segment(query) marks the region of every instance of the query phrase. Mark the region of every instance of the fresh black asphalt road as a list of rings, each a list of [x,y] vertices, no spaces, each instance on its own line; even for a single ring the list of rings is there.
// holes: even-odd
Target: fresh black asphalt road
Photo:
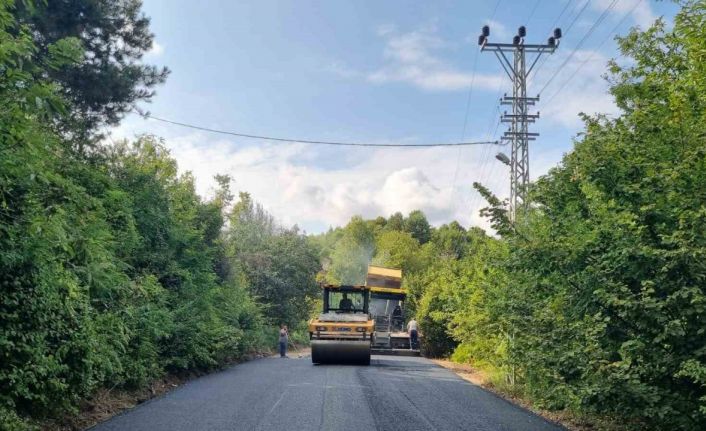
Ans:
[[[460,378],[451,372],[423,358],[384,356],[373,356],[371,366],[312,365],[309,356],[295,359],[267,358],[252,361],[194,380],[163,396],[150,401],[94,427],[95,431],[129,430],[133,431],[250,430],[325,430],[405,430],[468,430],[557,431],[563,429]]]

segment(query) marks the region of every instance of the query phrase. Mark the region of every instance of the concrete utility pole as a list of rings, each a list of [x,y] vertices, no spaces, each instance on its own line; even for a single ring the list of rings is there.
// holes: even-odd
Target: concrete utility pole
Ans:
[[[508,129],[500,139],[511,143],[511,156],[509,160],[511,175],[510,218],[515,221],[518,209],[524,209],[527,203],[526,194],[529,181],[529,167],[528,142],[536,140],[539,134],[528,131],[528,125],[535,122],[539,117],[539,111],[535,114],[529,114],[528,107],[539,101],[539,96],[533,97],[527,97],[527,79],[542,54],[555,52],[562,34],[560,29],[556,28],[546,44],[525,44],[526,28],[521,25],[518,30],[518,34],[514,36],[512,43],[491,43],[487,41],[491,31],[487,25],[482,27],[482,32],[478,40],[481,51],[491,51],[495,53],[503,68],[513,84],[513,91],[512,96],[504,95],[500,100],[500,105],[512,105],[512,114],[505,112],[501,117],[502,123],[511,123]],[[529,67],[526,67],[525,53],[532,53],[536,54]],[[509,159],[500,152],[497,157],[501,161]],[[509,60],[506,53],[513,53],[513,62]]]

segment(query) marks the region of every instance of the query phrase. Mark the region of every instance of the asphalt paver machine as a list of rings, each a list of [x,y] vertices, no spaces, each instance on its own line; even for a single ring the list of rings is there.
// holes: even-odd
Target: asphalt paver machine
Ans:
[[[375,322],[375,329],[373,345],[373,354],[420,355],[419,343],[411,347],[409,336],[407,332],[407,319],[405,313],[405,302],[407,295],[407,290],[402,288],[402,270],[373,265],[369,265],[365,284],[370,291],[370,312]]]

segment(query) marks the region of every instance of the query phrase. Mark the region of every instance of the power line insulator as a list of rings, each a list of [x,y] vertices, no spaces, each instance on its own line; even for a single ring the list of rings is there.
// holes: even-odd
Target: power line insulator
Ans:
[[[556,44],[556,39],[553,37],[549,37],[548,40],[548,45],[552,47],[554,47]]]
[[[518,35],[522,38],[524,38],[526,35],[526,27],[524,26],[520,26],[518,29]]]
[[[555,28],[553,33],[553,37],[556,39],[560,39],[562,36],[562,32],[560,28]]]
[[[521,38],[519,35],[515,35],[513,38],[513,45],[518,45],[520,44]]]
[[[484,37],[488,37],[490,34],[490,30],[488,25],[484,25],[482,28],[482,34]]]
[[[482,34],[480,34],[478,40],[478,44],[479,46],[483,46],[486,40],[486,36],[485,36]]]

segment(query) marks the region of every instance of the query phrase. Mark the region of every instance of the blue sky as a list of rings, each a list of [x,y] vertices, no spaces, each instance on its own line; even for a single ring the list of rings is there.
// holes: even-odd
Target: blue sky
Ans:
[[[545,62],[527,92],[535,95],[573,51],[572,58],[541,95],[546,101],[561,88],[551,102],[538,105],[542,117],[532,129],[542,134],[530,147],[530,173],[535,178],[557,164],[582,126],[577,113],[616,112],[602,78],[607,60],[617,56],[612,34],[625,34],[631,26],[645,27],[660,15],[670,20],[676,9],[674,3],[643,0],[618,0],[578,50],[573,50],[613,0],[584,0],[567,0],[407,1],[238,1],[145,0],[143,10],[151,19],[156,43],[144,61],[167,66],[173,71],[166,84],[158,88],[153,102],[143,106],[157,116],[214,128],[253,134],[310,139],[382,143],[420,143],[494,139],[504,130],[497,127],[497,97],[512,90],[493,53],[477,53],[477,36],[483,23],[491,26],[491,41],[510,41],[519,24],[527,26],[527,43],[547,41],[554,21],[565,30],[559,50]],[[234,189],[248,191],[283,223],[297,225],[312,233],[345,223],[354,214],[370,217],[421,208],[436,225],[456,219],[466,225],[488,226],[477,214],[482,202],[470,183],[480,180],[503,198],[509,194],[508,169],[493,158],[497,147],[402,149],[336,148],[258,141],[206,133],[129,116],[112,133],[115,138],[150,132],[162,137],[183,170],[194,172],[199,193],[209,196],[215,173],[228,173],[235,179]],[[471,90],[467,122],[466,107]]]

